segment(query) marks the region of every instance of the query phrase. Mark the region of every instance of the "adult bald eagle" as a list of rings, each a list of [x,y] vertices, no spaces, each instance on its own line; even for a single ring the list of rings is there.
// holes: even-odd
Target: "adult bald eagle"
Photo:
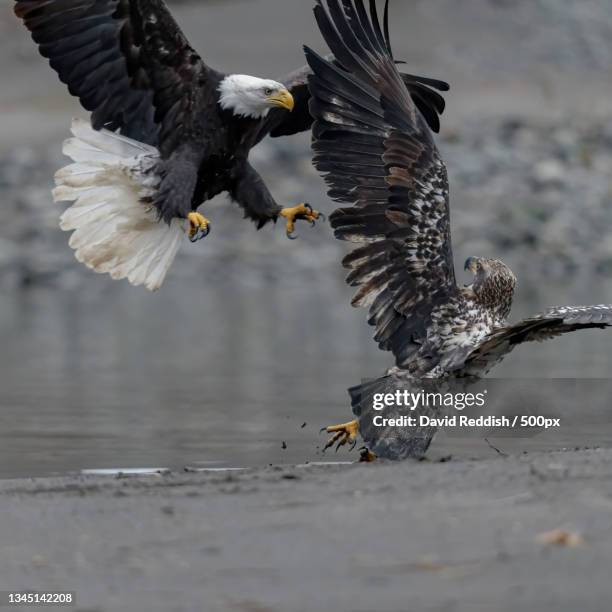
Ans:
[[[186,219],[188,235],[193,242],[209,234],[210,222],[195,210],[204,202],[227,191],[259,228],[281,216],[287,221],[287,233],[291,238],[298,219],[314,223],[320,215],[307,204],[286,208],[279,206],[248,159],[250,150],[266,136],[285,136],[309,129],[312,123],[308,108],[307,69],[297,70],[281,82],[214,70],[193,50],[162,0],[16,0],[15,11],[29,29],[42,54],[86,110],[91,111],[91,123],[76,120],[71,127],[74,137],[65,143],[64,151],[75,163],[57,172],[55,200],[76,202],[63,214],[61,228],[73,232],[70,243],[78,259],[93,269],[153,290],[160,286],[176,254]],[[430,95],[417,77],[404,76],[417,104],[423,105]],[[433,129],[438,128],[436,104],[426,111]]]
[[[424,118],[408,93],[394,63],[388,32],[388,0],[386,4],[385,33],[380,29],[375,0],[370,0],[369,15],[362,0],[318,0],[314,11],[321,31],[339,65],[334,65],[307,47],[306,56],[314,74],[310,77],[311,111],[314,118],[314,162],[330,187],[329,195],[335,200],[352,206],[337,209],[330,217],[337,238],[356,243],[360,246],[344,259],[349,284],[359,288],[352,305],[367,307],[380,349],[392,351],[397,364],[383,377],[350,389],[354,415],[361,418],[361,433],[370,448],[386,450],[375,427],[364,428],[366,412],[372,409],[372,394],[396,390],[414,379],[482,377],[518,345],[525,342],[540,341],[580,329],[603,328],[612,325],[612,305],[554,308],[515,324],[508,323],[516,282],[515,274],[500,260],[473,257],[468,259],[465,267],[475,275],[472,285],[461,287],[456,284],[451,244],[447,171]],[[359,430],[359,420],[327,428],[333,436],[326,446],[354,443]],[[394,453],[416,455],[424,453],[432,437],[427,436]]]
[[[283,209],[274,200],[260,176],[248,162],[249,152],[265,135],[277,129],[289,134],[301,128],[288,117],[296,102],[288,87],[278,82],[245,75],[224,74],[209,67],[191,47],[162,0],[17,0],[14,11],[24,21],[41,53],[85,109],[92,112],[91,123],[76,120],[72,129],[75,138],[66,142],[64,150],[76,163],[57,173],[56,200],[77,201],[63,216],[62,229],[75,231],[70,241],[78,259],[97,271],[154,289],[159,287],[178,249],[184,219],[188,221],[188,234],[193,242],[209,234],[210,222],[195,210],[205,201],[226,190],[258,227],[284,216],[290,236],[298,218],[314,223],[320,215],[305,204]]]

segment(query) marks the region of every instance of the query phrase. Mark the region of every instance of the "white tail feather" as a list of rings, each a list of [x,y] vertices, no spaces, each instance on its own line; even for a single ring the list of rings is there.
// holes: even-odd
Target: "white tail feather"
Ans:
[[[65,142],[63,152],[76,162],[58,171],[55,176],[56,187],[53,193],[55,201],[71,201],[75,203],[61,216],[60,228],[73,232],[69,243],[79,261],[99,273],[108,273],[114,279],[126,278],[132,285],[143,285],[151,291],[160,287],[178,251],[184,232],[181,220],[174,219],[170,226],[158,220],[156,211],[141,200],[154,194],[157,181],[148,171],[155,165],[159,154],[155,148],[105,130],[97,131],[85,120],[74,120],[71,129],[74,137]]]

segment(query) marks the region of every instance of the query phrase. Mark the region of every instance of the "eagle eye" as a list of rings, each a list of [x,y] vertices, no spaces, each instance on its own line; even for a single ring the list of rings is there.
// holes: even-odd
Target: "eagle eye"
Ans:
[[[265,95],[268,96],[272,95],[273,91],[273,89],[269,88],[265,88],[264,91]]]

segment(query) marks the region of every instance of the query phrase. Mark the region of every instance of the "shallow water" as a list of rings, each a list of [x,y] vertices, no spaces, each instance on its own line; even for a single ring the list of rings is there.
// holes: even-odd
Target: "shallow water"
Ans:
[[[0,477],[47,475],[91,469],[135,468],[232,467],[351,458],[343,453],[322,455],[319,448],[326,437],[318,432],[323,425],[350,417],[345,388],[364,377],[379,374],[391,362],[370,340],[370,330],[364,323],[364,313],[349,308],[348,291],[339,276],[325,271],[298,279],[289,277],[271,278],[247,267],[236,277],[214,279],[200,287],[179,278],[171,279],[162,292],[152,295],[93,275],[75,290],[41,289],[3,293],[0,314],[1,351],[0,356]],[[608,377],[612,361],[612,335],[596,330],[516,351],[494,374],[503,377]],[[441,436],[433,452],[463,457],[482,456],[495,452],[481,440]],[[563,437],[563,445],[612,444],[612,425],[575,427]],[[541,436],[525,441],[505,440],[502,445],[506,452],[559,446],[560,440]],[[547,288],[545,295],[574,294],[568,287]],[[535,291],[529,294],[533,302],[551,304]],[[529,312],[529,304],[518,303],[517,312]]]
[[[241,260],[232,269],[202,260],[200,276],[174,275],[156,296],[92,275],[73,289],[1,290],[0,304],[0,477],[42,475],[87,469],[208,467],[213,468],[325,460],[317,449],[324,442],[321,426],[350,418],[346,388],[364,377],[380,374],[392,362],[373,345],[363,312],[352,310],[337,260],[294,273],[279,269],[280,246],[257,252],[254,241],[241,245]],[[420,72],[454,82],[444,125],[458,128],[466,118],[549,115],[570,108],[572,119],[609,110],[608,79],[593,71],[608,65],[608,35],[585,46],[583,20],[606,13],[601,3],[590,3],[581,11],[552,10],[548,3],[528,3],[519,11],[475,0],[458,15],[448,0],[432,3],[394,3],[395,50]],[[178,3],[172,9],[210,65],[230,71],[283,74],[304,63],[300,41],[324,50],[311,13],[311,3],[264,0],[252,3],[234,2]],[[0,8],[0,72],[11,85],[0,90],[0,152],[28,145],[36,151],[63,139],[71,116],[79,110],[33,47],[25,30],[16,27],[10,6]],[[612,334],[592,331],[517,350],[494,374],[503,377],[609,378],[612,362]],[[583,279],[580,285],[552,285],[544,278],[530,287],[522,282],[533,263],[519,252],[510,264],[521,279],[515,319],[554,304],[612,302],[612,281],[600,278]],[[296,168],[279,169],[275,157],[269,172],[274,193],[291,202],[299,196],[321,203],[322,184],[311,178],[296,181]],[[441,438],[433,451],[470,457],[496,452],[480,440]],[[611,442],[609,426],[575,428],[551,444],[583,445]],[[550,446],[551,441],[542,436],[524,441],[506,440],[496,445],[507,451]],[[43,239],[52,228],[43,228],[25,250],[37,248],[52,260],[59,255]],[[29,216],[20,227],[5,226],[3,236],[30,235]],[[473,245],[455,243],[457,261],[481,252]],[[511,57],[508,52],[519,32],[525,42]],[[606,91],[584,106],[584,90],[601,92]],[[21,210],[22,203],[2,199],[6,210]],[[53,170],[46,171],[46,185],[32,185],[46,193]],[[562,92],[542,98],[552,84]],[[196,246],[216,251],[220,243]],[[211,238],[225,233],[217,224]]]
[[[35,290],[5,297],[0,319],[3,341],[0,374],[2,418],[0,437],[0,476],[39,474],[90,468],[203,465],[246,465],[284,460],[294,462],[316,458],[317,431],[331,416],[340,417],[346,413],[344,388],[360,368],[378,370],[376,351],[368,351],[368,330],[363,324],[352,329],[338,312],[329,311],[329,293],[320,282],[307,290],[259,279],[262,285],[252,286],[211,281],[206,288],[191,287],[181,281],[168,284],[162,293],[152,295],[97,278],[78,291]],[[109,291],[96,289],[99,282]],[[327,333],[337,327],[337,335]]]

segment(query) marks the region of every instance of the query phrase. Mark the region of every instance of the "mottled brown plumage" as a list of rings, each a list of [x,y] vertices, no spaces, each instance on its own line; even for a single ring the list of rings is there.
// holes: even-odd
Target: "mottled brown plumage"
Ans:
[[[314,117],[314,162],[330,187],[329,196],[349,206],[337,209],[330,218],[337,237],[360,245],[342,262],[350,271],[347,281],[358,288],[352,305],[368,307],[379,348],[393,352],[397,364],[382,378],[350,389],[353,411],[363,424],[371,411],[373,393],[386,393],[420,379],[453,379],[483,376],[519,343],[545,339],[574,330],[612,326],[612,305],[556,308],[511,326],[508,321],[517,278],[503,262],[495,259],[469,258],[465,267],[474,273],[474,283],[464,288],[456,284],[451,243],[447,172],[423,115],[407,91],[395,65],[388,34],[388,0],[385,9],[385,32],[380,27],[375,0],[369,0],[369,16],[363,0],[318,0],[314,11],[322,34],[339,65],[333,65],[307,47],[306,56],[314,74],[310,79],[311,111]],[[373,449],[394,458],[424,454],[434,432],[425,429],[399,447],[385,445],[384,430],[362,427],[362,436]]]

